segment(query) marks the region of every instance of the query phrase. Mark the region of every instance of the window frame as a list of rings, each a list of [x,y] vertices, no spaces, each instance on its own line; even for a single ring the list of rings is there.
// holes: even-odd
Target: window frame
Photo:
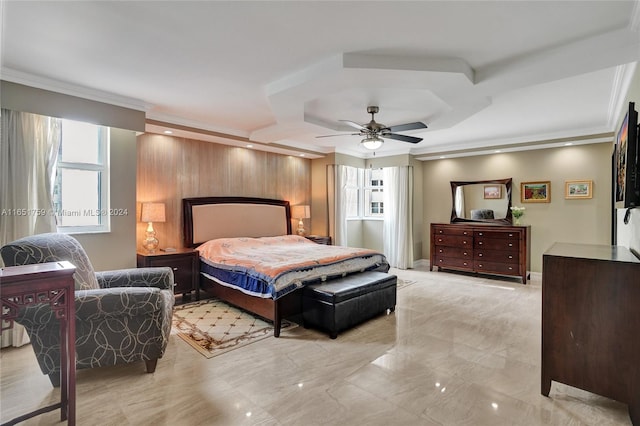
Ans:
[[[63,143],[61,138],[56,164],[56,169],[54,187],[54,194],[56,188],[61,187],[61,174],[59,173],[60,169],[98,172],[98,210],[88,209],[78,213],[87,215],[89,210],[99,218],[99,225],[82,225],[66,226],[60,225],[59,215],[64,212],[57,210],[63,206],[55,206],[56,210],[56,226],[57,232],[67,234],[102,233],[110,232],[111,228],[110,213],[110,193],[109,186],[110,158],[109,154],[110,150],[110,128],[106,126],[98,125],[91,123],[84,123],[93,125],[97,127],[99,131],[98,136],[98,154],[97,163],[67,162],[61,160],[62,156]],[[64,125],[65,121],[78,121],[76,120],[62,120],[61,131],[64,132]]]
[[[357,185],[351,184],[347,185],[345,191],[357,191],[357,215],[347,215],[346,220],[384,220],[384,183],[382,173],[382,168],[373,169],[367,168],[354,167],[357,171]],[[383,212],[380,213],[372,213],[373,207],[373,203],[378,203]],[[372,170],[380,170],[380,176],[373,177]],[[375,200],[372,194],[376,194]]]

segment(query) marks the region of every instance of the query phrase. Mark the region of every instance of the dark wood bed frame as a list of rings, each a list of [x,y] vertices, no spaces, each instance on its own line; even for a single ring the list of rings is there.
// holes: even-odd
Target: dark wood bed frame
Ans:
[[[215,297],[273,322],[274,326],[274,336],[279,338],[281,327],[281,320],[286,317],[300,315],[302,311],[302,292],[297,290],[276,300],[252,296],[235,289],[226,287],[200,274],[200,285],[203,290]],[[280,206],[284,208],[283,218],[286,222],[287,234],[291,234],[291,218],[289,202],[281,200],[245,197],[200,197],[183,199],[184,239],[186,247],[195,247],[205,241],[194,241],[193,207],[211,204],[243,204]],[[236,235],[250,237],[254,235]]]

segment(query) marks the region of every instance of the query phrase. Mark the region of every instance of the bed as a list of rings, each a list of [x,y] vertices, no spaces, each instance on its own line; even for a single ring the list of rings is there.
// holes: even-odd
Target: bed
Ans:
[[[274,336],[279,337],[282,318],[301,315],[302,307],[301,288],[308,285],[366,271],[388,272],[389,266],[383,254],[371,250],[321,245],[299,236],[291,234],[290,202],[282,200],[242,197],[200,197],[183,199],[184,237],[186,247],[196,248],[200,253],[200,288],[215,297],[274,322]],[[287,259],[295,260],[289,266]]]

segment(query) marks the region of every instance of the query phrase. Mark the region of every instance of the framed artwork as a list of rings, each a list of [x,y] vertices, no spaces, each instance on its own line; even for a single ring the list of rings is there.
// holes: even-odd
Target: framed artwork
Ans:
[[[501,185],[484,185],[484,199],[501,199],[502,197]]]
[[[576,180],[572,181],[565,181],[565,199],[591,199],[593,196],[593,184],[592,180]]]
[[[551,186],[550,181],[540,181],[536,182],[521,182],[521,203],[549,203],[551,194]]]

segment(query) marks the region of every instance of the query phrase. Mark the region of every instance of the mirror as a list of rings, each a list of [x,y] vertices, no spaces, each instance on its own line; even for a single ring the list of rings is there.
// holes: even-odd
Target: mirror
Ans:
[[[451,181],[452,199],[452,204],[451,223],[462,222],[482,222],[512,225],[511,203],[512,183],[512,178],[506,179],[487,180],[469,181]]]

